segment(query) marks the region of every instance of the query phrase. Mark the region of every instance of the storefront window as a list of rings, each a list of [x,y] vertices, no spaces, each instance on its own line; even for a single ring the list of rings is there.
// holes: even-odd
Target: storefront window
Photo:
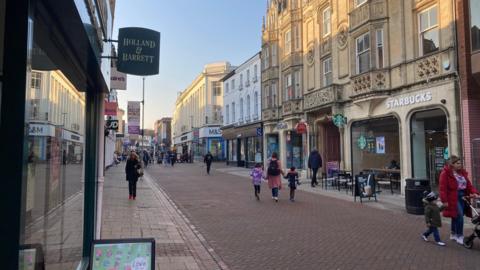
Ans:
[[[256,137],[254,138],[255,146],[255,162],[258,163],[262,163],[262,156],[263,148],[262,137]]]
[[[276,152],[278,156],[280,154],[279,151],[279,144],[278,135],[274,134],[267,136],[267,158],[270,158],[272,154],[272,153]]]
[[[85,104],[86,100],[85,89],[77,89],[75,79],[70,78],[60,63],[65,60],[57,58],[64,54],[56,49],[56,45],[44,35],[40,39],[38,34],[34,34],[32,53],[32,65],[27,78],[29,82],[26,89],[25,126],[29,131],[25,138],[26,146],[25,170],[26,174],[26,185],[22,207],[22,222],[23,226],[20,231],[20,269],[30,269],[28,265],[28,255],[35,251],[45,264],[45,269],[75,269],[82,257],[83,241],[83,202],[84,198],[83,187],[85,119]],[[35,22],[34,31],[45,30],[45,26]]]
[[[238,145],[237,143],[237,139],[234,139],[229,141],[230,143],[230,160],[233,161],[237,161],[237,149]]]
[[[389,168],[394,160],[397,170],[400,166],[399,128],[398,121],[395,117],[391,116],[390,117],[354,122],[351,129],[352,149],[352,165],[353,173],[356,174],[362,172],[378,171]]]
[[[248,138],[247,139],[247,161],[250,162],[254,162],[255,160],[255,137],[250,137]]]
[[[298,169],[302,169],[304,166],[303,166],[302,143],[302,135],[297,133],[293,131],[289,131],[287,134],[287,145],[286,160],[287,168],[289,168],[293,166]]]
[[[245,153],[245,139],[239,139],[239,147],[240,159],[241,161],[245,161],[246,156]]]
[[[411,121],[411,141],[412,157],[413,177],[418,178],[424,178],[429,179],[432,187],[434,188],[438,187],[438,183],[439,175],[449,155],[448,150],[447,121],[445,113],[439,109],[418,112],[413,115]]]

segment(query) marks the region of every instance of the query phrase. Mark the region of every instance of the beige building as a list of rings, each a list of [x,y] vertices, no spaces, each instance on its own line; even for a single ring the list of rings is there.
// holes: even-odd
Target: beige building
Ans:
[[[215,158],[221,160],[225,159],[225,149],[220,128],[222,124],[223,90],[221,79],[232,70],[230,63],[226,62],[220,62],[205,65],[204,69],[186,89],[178,94],[172,120],[172,132],[173,144],[177,153],[193,155],[198,158],[202,156],[209,150]]]
[[[262,35],[262,75],[264,104],[265,148],[267,154],[277,150],[284,165],[307,167],[306,154],[313,148],[318,148],[324,160],[323,172],[328,175],[341,169],[357,174],[361,172],[374,172],[378,178],[392,178],[403,186],[406,178],[427,178],[435,188],[438,183],[438,176],[447,155],[461,153],[458,102],[457,70],[453,2],[445,0],[422,0],[412,1],[375,0],[313,1],[283,0],[270,2],[267,12]],[[299,121],[305,120],[308,125],[307,134],[297,134],[295,128]],[[384,172],[387,167],[399,167],[398,171]]]

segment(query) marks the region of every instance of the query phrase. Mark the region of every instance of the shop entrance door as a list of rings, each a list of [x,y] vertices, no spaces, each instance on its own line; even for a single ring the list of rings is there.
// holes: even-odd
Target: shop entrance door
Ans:
[[[433,190],[438,190],[439,178],[440,173],[449,155],[448,144],[447,121],[445,113],[439,109],[435,109],[416,113],[412,116],[411,123],[411,146],[412,158],[413,178],[424,178],[430,180],[430,184]]]
[[[302,140],[302,135],[298,134],[294,131],[290,131],[287,135],[287,143],[286,160],[287,168],[294,167],[297,169],[303,169],[303,162],[302,145],[303,147]]]

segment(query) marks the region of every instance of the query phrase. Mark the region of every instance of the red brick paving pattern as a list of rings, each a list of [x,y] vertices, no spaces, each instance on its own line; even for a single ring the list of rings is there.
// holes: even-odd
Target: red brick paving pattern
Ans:
[[[148,168],[149,173],[170,196],[227,265],[231,269],[402,269],[480,269],[480,242],[478,238],[473,250],[468,250],[452,242],[448,242],[448,225],[441,229],[442,237],[447,243],[447,247],[440,247],[431,243],[424,243],[419,236],[424,229],[423,217],[410,215],[401,212],[375,209],[359,203],[350,202],[299,191],[295,203],[288,202],[288,190],[281,190],[279,203],[273,202],[267,185],[262,185],[261,201],[254,200],[252,182],[246,178],[218,172],[213,169],[212,175],[207,176],[203,168],[195,164],[178,164],[175,168],[168,167],[152,166]]]

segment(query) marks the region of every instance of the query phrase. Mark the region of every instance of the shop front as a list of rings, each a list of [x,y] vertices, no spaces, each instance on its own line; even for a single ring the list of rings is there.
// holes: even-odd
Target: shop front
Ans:
[[[2,46],[0,46],[1,63],[0,134],[2,143],[2,153],[7,153],[0,157],[3,170],[2,176],[4,193],[0,197],[0,216],[5,217],[0,226],[2,258],[2,269],[87,269],[93,240],[100,236],[99,232],[101,220],[101,195],[98,187],[103,179],[103,152],[98,150],[103,148],[104,132],[104,97],[109,91],[112,39],[112,16],[111,3],[105,0],[87,1],[18,0],[14,1],[0,1],[0,34]],[[79,106],[71,106],[67,97],[74,91],[86,101]],[[59,75],[48,79],[33,75],[47,71]],[[66,129],[73,128],[80,123],[85,127],[82,135]],[[47,98],[40,91],[48,92],[54,99]],[[41,107],[49,110],[40,111]]]
[[[199,144],[200,156],[204,157],[209,151],[213,156],[215,161],[221,161],[225,160],[225,149],[224,140],[222,137],[222,132],[219,126],[211,126],[207,127],[203,127],[199,129]]]
[[[227,165],[242,167],[252,167],[257,163],[263,163],[262,151],[263,147],[262,127],[260,123],[242,126],[231,126],[223,129],[222,132],[227,145]]]
[[[438,189],[439,175],[446,161],[450,155],[461,155],[460,138],[459,113],[457,107],[454,82],[433,83],[429,88],[420,88],[410,91],[400,91],[387,97],[383,96],[368,100],[362,100],[344,107],[343,112],[348,120],[345,133],[350,135],[344,137],[346,169],[351,169],[355,175],[361,172],[379,172],[381,179],[385,176],[397,178],[401,184],[399,192],[403,192],[406,178],[416,178],[429,180],[431,186],[434,190]]]

